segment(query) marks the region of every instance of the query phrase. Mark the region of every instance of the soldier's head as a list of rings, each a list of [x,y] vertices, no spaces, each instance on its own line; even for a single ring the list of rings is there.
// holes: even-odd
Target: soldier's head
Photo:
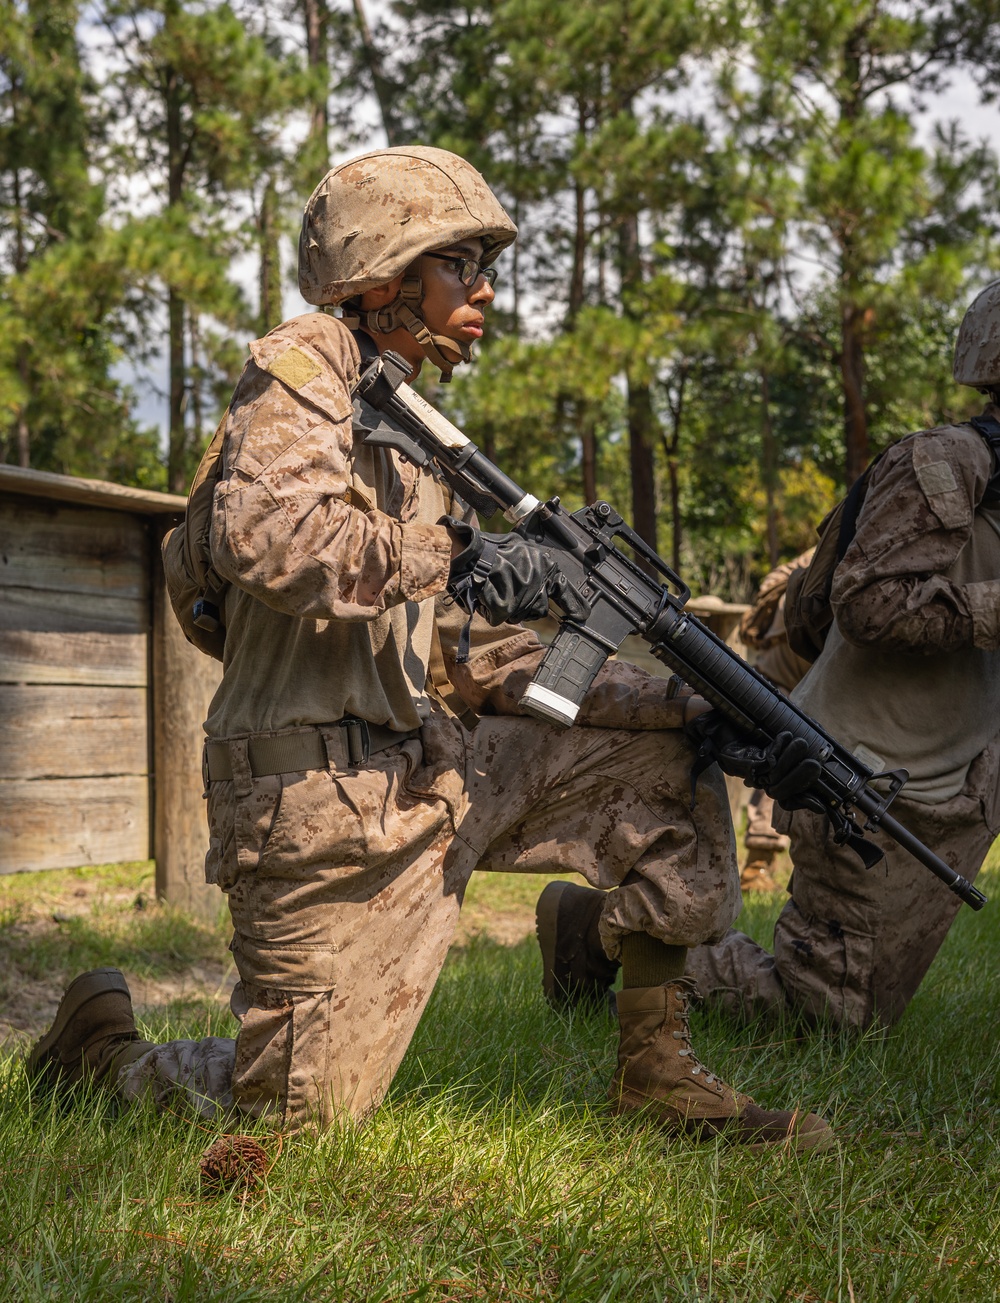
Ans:
[[[299,245],[299,286],[304,299],[318,306],[341,305],[349,325],[361,325],[374,337],[381,351],[391,346],[412,361],[416,370],[425,356],[449,379],[454,365],[469,359],[472,343],[482,335],[484,308],[493,300],[493,260],[516,238],[516,227],[475,168],[452,152],[429,147],[415,146],[373,151],[330,170],[306,203]]]
[[[954,378],[958,383],[976,388],[988,394],[994,402],[1000,401],[1000,280],[991,283],[976,297],[966,312],[960,327],[956,343],[953,371]]]

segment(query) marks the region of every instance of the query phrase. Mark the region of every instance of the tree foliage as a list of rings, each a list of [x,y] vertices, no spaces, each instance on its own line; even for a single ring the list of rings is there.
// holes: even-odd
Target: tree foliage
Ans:
[[[956,326],[973,291],[995,275],[1000,172],[995,152],[947,112],[947,86],[958,77],[989,103],[1000,64],[1000,20],[987,0],[510,0],[395,0],[378,9],[362,0],[96,0],[12,0],[0,16],[0,406],[4,457],[27,464],[183,487],[234,380],[246,338],[277,323],[289,268],[281,262],[303,201],[331,159],[380,141],[433,143],[466,155],[499,191],[522,232],[501,263],[501,292],[478,364],[436,395],[513,474],[572,503],[608,495],[692,582],[742,596],[769,565],[806,547],[813,524],[874,452],[911,429],[970,414],[978,398],[950,382],[950,354]],[[165,458],[135,422],[122,364],[167,353],[169,434]]]

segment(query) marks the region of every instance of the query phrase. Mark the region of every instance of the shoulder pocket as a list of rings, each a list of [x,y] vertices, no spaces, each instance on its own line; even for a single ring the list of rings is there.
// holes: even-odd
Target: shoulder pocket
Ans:
[[[916,479],[931,510],[945,528],[959,528],[972,524],[973,504],[964,479],[956,470],[950,459],[943,455],[943,450],[937,441],[914,440],[912,446],[913,466]]]
[[[352,414],[353,403],[349,387],[350,377],[343,379],[336,374],[317,349],[300,339],[292,339],[277,332],[249,344],[251,354],[256,364],[333,422],[341,422]]]

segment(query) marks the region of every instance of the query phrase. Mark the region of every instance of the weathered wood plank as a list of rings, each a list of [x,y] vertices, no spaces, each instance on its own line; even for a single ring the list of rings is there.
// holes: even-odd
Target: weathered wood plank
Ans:
[[[55,591],[61,593],[99,594],[138,600],[148,600],[149,535],[146,521],[123,513],[0,497],[0,588]]]
[[[74,778],[43,780],[0,780],[0,873],[117,862],[147,858],[149,854],[148,780],[138,775],[110,778]]]
[[[152,707],[155,783],[153,852],[156,863],[157,895],[202,917],[216,917],[220,907],[220,892],[204,882],[204,862],[208,832],[201,774],[203,724],[212,697],[221,678],[221,665],[188,644],[168,603],[161,565],[153,568]],[[169,527],[168,522],[154,522],[154,539]]]
[[[65,632],[39,632],[22,628],[4,629],[0,621],[0,682],[32,684],[73,684],[98,686],[145,687],[148,673],[148,639],[144,633]]]
[[[0,490],[26,496],[105,507],[136,513],[173,516],[182,513],[186,507],[186,498],[173,494],[162,493],[102,481],[43,472],[0,464]]]
[[[89,632],[145,634],[149,627],[149,602],[143,599],[116,596],[97,592],[80,594],[28,588],[5,588],[0,583],[0,630],[44,632]]]
[[[0,779],[26,779],[142,775],[148,774],[147,693],[141,688],[0,684]]]

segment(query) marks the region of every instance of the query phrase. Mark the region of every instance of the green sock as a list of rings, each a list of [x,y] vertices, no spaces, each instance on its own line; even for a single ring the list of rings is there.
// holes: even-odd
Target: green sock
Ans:
[[[621,952],[623,988],[634,988],[658,986],[683,976],[686,963],[687,947],[662,943],[646,933],[631,933],[623,938]]]

